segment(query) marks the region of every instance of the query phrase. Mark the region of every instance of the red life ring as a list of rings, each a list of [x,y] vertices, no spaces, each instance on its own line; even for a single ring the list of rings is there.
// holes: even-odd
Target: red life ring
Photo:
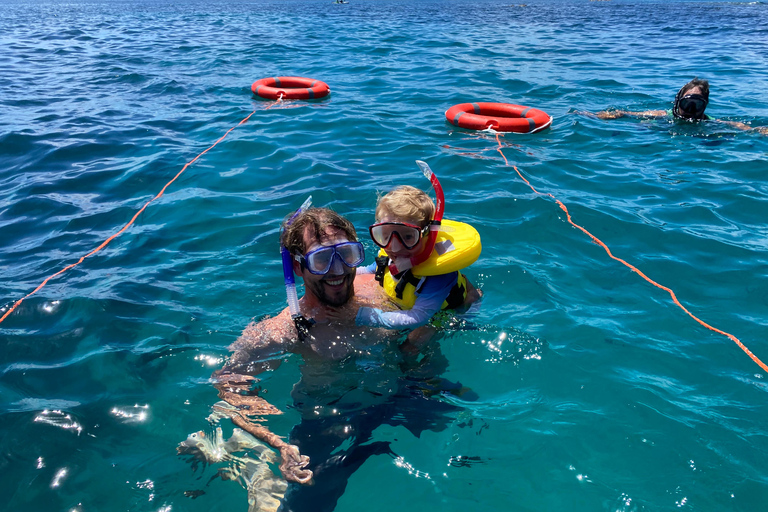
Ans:
[[[315,99],[326,97],[330,92],[330,87],[324,82],[302,77],[271,77],[258,80],[252,84],[251,90],[254,94],[263,98],[272,99]]]
[[[496,131],[504,132],[533,133],[544,129],[550,126],[552,122],[552,117],[540,110],[524,106],[502,103],[477,102],[460,104],[451,107],[446,113],[446,118],[452,124],[464,128],[478,130],[483,130],[491,128]]]

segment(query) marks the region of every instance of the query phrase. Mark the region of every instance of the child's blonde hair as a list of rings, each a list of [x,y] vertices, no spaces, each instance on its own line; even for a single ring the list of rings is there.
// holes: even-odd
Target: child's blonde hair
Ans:
[[[414,224],[424,227],[434,216],[435,208],[434,204],[430,197],[423,191],[412,186],[405,185],[397,187],[380,198],[377,205],[375,214],[377,222],[387,215],[394,216],[407,220]]]

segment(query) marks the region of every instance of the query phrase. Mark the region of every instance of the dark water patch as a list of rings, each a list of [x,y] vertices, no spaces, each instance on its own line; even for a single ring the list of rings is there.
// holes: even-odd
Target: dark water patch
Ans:
[[[40,38],[42,40],[67,40],[76,38],[76,37],[85,35],[84,31],[77,29],[69,29],[71,30],[66,30],[59,33],[53,34]]]
[[[185,94],[189,89],[173,80],[169,81],[159,80],[153,80],[153,83],[142,88],[139,94]]]
[[[143,83],[151,79],[143,74],[132,72],[121,75],[116,82],[119,83],[131,84],[133,85]]]
[[[61,360],[73,354],[83,335],[84,330],[82,322],[71,319],[67,321],[61,319],[66,315],[67,303],[57,300],[47,300],[31,299],[28,303],[24,303],[11,314],[6,321],[8,329],[14,329],[14,324],[36,324],[41,327],[39,331],[23,336],[16,336],[8,335],[0,336],[0,346],[2,346],[2,357],[0,363],[3,367],[2,373],[9,371],[9,367],[21,362],[36,362]],[[9,298],[0,310],[4,314],[10,305],[21,297]]]
[[[37,142],[45,139],[42,137],[37,137],[29,134],[16,133],[12,132],[1,135],[0,138],[0,155],[4,157],[10,157],[28,154],[36,145]]]
[[[127,142],[117,147],[107,142],[97,142],[99,136],[91,140],[83,140],[67,144],[67,143],[62,144],[53,151],[48,152],[41,160],[37,162],[37,165],[60,171],[67,171],[71,165],[93,158],[98,159],[108,159],[129,153],[134,146],[131,142]],[[31,193],[38,193],[38,191],[32,190]]]
[[[5,102],[6,106],[23,108],[28,107],[44,107],[49,105],[52,103],[58,103],[68,101],[68,98],[62,97],[57,98],[32,98],[16,99],[10,102]]]

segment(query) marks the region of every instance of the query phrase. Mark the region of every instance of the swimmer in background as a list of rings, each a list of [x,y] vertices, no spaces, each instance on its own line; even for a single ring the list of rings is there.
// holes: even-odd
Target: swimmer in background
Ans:
[[[623,110],[604,110],[595,114],[598,118],[606,120],[621,118],[625,116],[647,118],[659,118],[671,115],[678,119],[682,119],[694,121],[708,120],[723,123],[745,131],[755,130],[764,135],[768,135],[768,127],[752,127],[741,122],[729,121],[715,119],[704,113],[708,104],[709,92],[709,82],[695,77],[680,89],[675,98],[672,110],[627,111]]]
[[[476,261],[481,249],[479,235],[470,225],[442,220],[442,211],[437,212],[435,205],[426,193],[412,186],[399,186],[379,199],[376,210],[376,223],[369,227],[372,240],[382,249],[374,264],[357,269],[359,274],[373,273],[389,298],[402,309],[397,311],[385,311],[378,308],[360,307],[354,320],[357,326],[381,327],[397,330],[413,330],[400,348],[405,354],[418,355],[420,348],[435,331],[427,325],[435,314],[442,310],[467,308],[482,295],[459,270]],[[455,235],[452,240],[438,233],[434,238],[429,235],[442,225],[441,230],[452,230]],[[442,207],[442,196],[438,202]]]

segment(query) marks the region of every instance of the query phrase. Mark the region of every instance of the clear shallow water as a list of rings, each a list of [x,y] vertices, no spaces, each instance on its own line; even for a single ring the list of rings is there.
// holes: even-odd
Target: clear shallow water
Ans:
[[[553,200],[533,193],[502,160],[493,136],[454,129],[443,119],[446,108],[464,101],[503,101],[538,107],[556,117],[551,131],[502,138],[504,155],[542,192],[550,192],[567,205],[575,220],[608,244],[612,251],[667,287],[699,318],[735,335],[765,361],[767,304],[766,181],[768,138],[712,123],[696,126],[626,119],[608,122],[576,114],[606,108],[667,109],[678,87],[696,75],[711,81],[710,116],[768,126],[765,71],[768,58],[768,4],[701,2],[532,2],[523,7],[503,2],[353,1],[348,6],[322,1],[204,2],[7,2],[0,9],[0,300],[6,307],[113,234],[184,165],[254,110],[255,114],[185,172],[128,230],[97,255],[51,282],[0,325],[0,492],[8,510],[246,510],[246,493],[233,482],[208,481],[215,471],[195,472],[174,451],[189,432],[203,429],[217,393],[207,380],[249,319],[277,312],[285,305],[275,231],[280,219],[308,196],[348,216],[361,231],[370,223],[377,193],[402,183],[425,187],[413,160],[425,159],[439,175],[447,196],[447,216],[474,224],[483,236],[484,254],[467,273],[486,293],[476,323],[486,329],[447,333],[441,343],[450,365],[444,376],[470,386],[480,395],[445,430],[414,437],[402,427],[381,426],[373,437],[388,442],[402,460],[373,456],[354,474],[336,510],[424,510],[758,510],[768,502],[766,376],[733,342],[696,324],[668,299],[568,224]],[[253,98],[248,87],[256,78],[294,74],[325,80],[333,90],[328,100],[275,107]],[[286,435],[299,416],[287,406],[300,361],[292,359],[269,379],[270,399],[288,412],[269,421],[275,431]],[[193,500],[182,493],[203,488],[207,494]],[[456,464],[457,456],[476,457],[469,465]]]

